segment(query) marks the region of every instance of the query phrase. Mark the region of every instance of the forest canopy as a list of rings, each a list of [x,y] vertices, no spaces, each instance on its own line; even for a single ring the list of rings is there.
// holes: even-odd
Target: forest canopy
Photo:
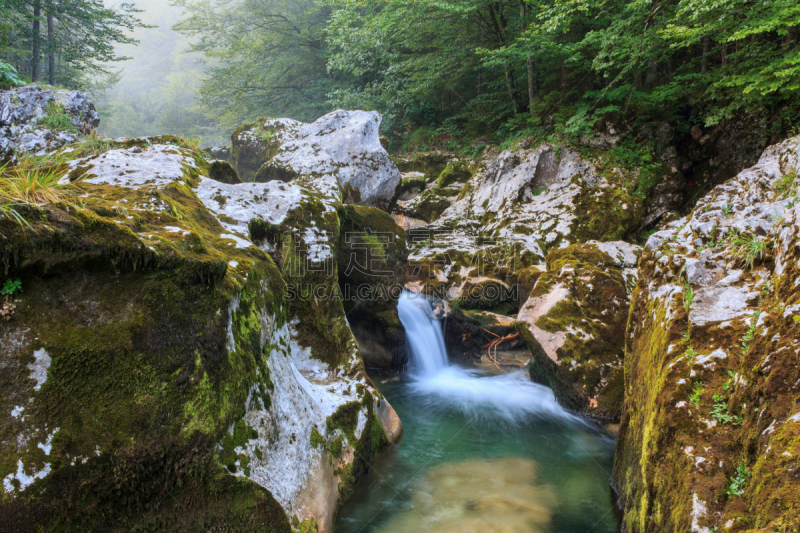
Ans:
[[[111,132],[148,134],[158,128],[223,139],[215,133],[262,116],[282,116],[308,121],[336,108],[376,109],[384,114],[383,131],[395,139],[447,137],[463,143],[487,134],[503,137],[541,131],[579,137],[606,123],[638,124],[668,121],[685,131],[697,126],[711,126],[745,114],[769,118],[783,130],[793,129],[800,120],[800,1],[781,0],[172,0],[172,6],[148,0],[109,8],[99,0],[0,0],[0,63],[15,67],[20,77],[72,87],[84,86],[114,72],[111,65],[130,56],[138,37],[166,43],[168,60],[136,66],[126,82],[99,99],[111,118]],[[141,21],[142,6],[154,15],[165,14],[181,37]]]
[[[599,120],[622,117],[629,122],[673,121],[681,126],[712,125],[742,113],[765,113],[791,125],[798,119],[800,76],[800,4],[795,0],[245,0],[177,0],[187,13],[175,29],[195,37],[192,50],[203,53],[209,69],[199,91],[206,110],[228,126],[262,115],[288,116],[308,121],[336,107],[376,109],[384,113],[387,132],[402,136],[425,125],[440,133],[466,135],[546,127],[571,135],[586,134]]]

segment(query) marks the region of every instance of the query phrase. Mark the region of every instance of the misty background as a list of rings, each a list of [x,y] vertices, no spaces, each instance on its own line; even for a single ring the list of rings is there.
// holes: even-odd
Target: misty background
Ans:
[[[98,132],[111,138],[168,134],[201,139],[202,147],[230,144],[230,132],[225,132],[203,113],[197,104],[197,90],[201,83],[204,66],[201,62],[202,56],[197,53],[188,52],[189,38],[173,30],[172,26],[179,21],[183,9],[171,5],[164,0],[137,0],[135,5],[144,11],[138,14],[143,22],[153,28],[137,28],[132,32],[139,44],[122,44],[115,47],[116,54],[133,59],[111,65],[112,70],[118,71],[117,82],[104,89],[98,89],[94,97],[102,119]]]

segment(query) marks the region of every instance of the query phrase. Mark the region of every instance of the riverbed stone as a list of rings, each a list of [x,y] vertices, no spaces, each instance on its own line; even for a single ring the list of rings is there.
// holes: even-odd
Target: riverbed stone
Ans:
[[[575,410],[586,411],[596,418],[619,420],[623,397],[622,368],[628,307],[631,293],[636,283],[636,265],[641,248],[622,242],[601,243],[592,241],[584,244],[576,244],[550,252],[547,258],[547,270],[540,274],[518,316],[517,328],[531,347],[532,358],[529,368],[532,380],[552,387],[563,405]]]

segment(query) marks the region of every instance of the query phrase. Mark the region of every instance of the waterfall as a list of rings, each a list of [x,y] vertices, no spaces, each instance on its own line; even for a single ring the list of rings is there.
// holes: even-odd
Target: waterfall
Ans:
[[[405,329],[408,342],[411,352],[411,366],[419,374],[425,376],[433,376],[445,368],[448,364],[444,340],[440,322],[433,314],[433,310],[429,302],[425,297],[404,291],[398,301],[398,315]]]
[[[552,392],[549,388],[532,382],[525,370],[517,370],[498,375],[489,375],[480,370],[464,368],[448,363],[441,325],[433,313],[432,307],[425,297],[404,291],[398,301],[398,315],[405,329],[410,352],[410,361],[413,372],[409,386],[410,391],[416,395],[420,406],[454,409],[475,417],[501,418],[511,422],[521,422],[532,416],[554,418],[574,418],[556,403]]]

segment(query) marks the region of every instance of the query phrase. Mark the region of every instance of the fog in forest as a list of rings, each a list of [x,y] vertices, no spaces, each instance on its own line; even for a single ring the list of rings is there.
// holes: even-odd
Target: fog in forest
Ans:
[[[229,143],[229,136],[204,115],[195,102],[203,71],[200,54],[186,52],[190,40],[171,28],[181,17],[182,9],[160,0],[138,0],[135,5],[144,11],[138,15],[143,22],[153,28],[137,28],[133,33],[139,44],[116,45],[116,54],[133,58],[110,66],[119,73],[119,81],[95,95],[101,118],[100,133],[110,137],[174,134],[190,138],[200,138],[203,147]]]

